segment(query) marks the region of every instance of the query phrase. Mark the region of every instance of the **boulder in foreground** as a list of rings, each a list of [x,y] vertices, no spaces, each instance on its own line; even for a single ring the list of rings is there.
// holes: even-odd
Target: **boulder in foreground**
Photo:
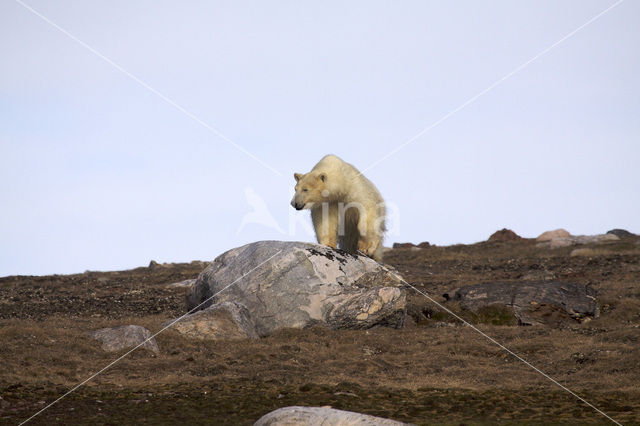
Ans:
[[[292,406],[278,409],[267,414],[254,423],[254,426],[292,426],[296,425],[323,426],[358,425],[367,426],[400,426],[408,424],[388,419],[349,411],[338,410],[328,407],[312,407]]]
[[[259,336],[266,336],[281,328],[303,328],[322,323],[332,328],[368,328],[379,325],[401,327],[406,319],[406,294],[399,277],[368,257],[353,255],[321,245],[300,242],[260,241],[230,250],[219,256],[199,276],[191,291],[187,293],[187,309],[192,310],[200,305],[203,309],[214,304],[224,302],[234,302],[245,306]]]
[[[126,325],[117,327],[100,329],[90,333],[91,337],[102,342],[102,349],[108,352],[114,352],[135,347],[142,344],[140,347],[158,353],[159,349],[155,339],[150,331],[142,326],[134,325]]]
[[[444,295],[448,301],[458,301],[463,309],[477,313],[483,308],[502,306],[512,309],[521,325],[531,325],[545,322],[545,318],[559,311],[571,318],[581,321],[599,317],[599,310],[595,290],[587,285],[554,281],[543,281],[539,282],[491,282],[462,287]]]

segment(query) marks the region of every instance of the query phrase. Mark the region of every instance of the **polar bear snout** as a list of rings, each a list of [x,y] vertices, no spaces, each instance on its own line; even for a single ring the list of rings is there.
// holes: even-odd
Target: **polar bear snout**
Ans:
[[[302,210],[304,207],[304,203],[301,204],[296,202],[295,197],[291,200],[291,206],[295,208],[297,210]]]

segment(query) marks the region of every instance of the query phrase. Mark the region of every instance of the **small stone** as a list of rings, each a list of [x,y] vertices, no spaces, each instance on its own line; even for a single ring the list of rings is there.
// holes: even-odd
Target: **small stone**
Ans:
[[[406,243],[394,243],[393,246],[394,249],[408,249],[416,247],[413,243],[408,242]]]
[[[555,274],[551,271],[545,270],[535,270],[527,273],[520,278],[521,280],[526,281],[549,281],[553,280],[557,278]]]

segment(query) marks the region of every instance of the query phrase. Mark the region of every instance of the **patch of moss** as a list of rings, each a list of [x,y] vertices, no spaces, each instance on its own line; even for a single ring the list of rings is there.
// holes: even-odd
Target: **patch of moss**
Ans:
[[[431,319],[435,321],[451,322],[454,321],[456,319],[446,312],[442,311],[437,311],[432,314]]]
[[[518,320],[512,308],[502,305],[490,305],[479,309],[473,316],[473,319],[475,323],[489,324],[503,326],[511,326],[518,325]]]

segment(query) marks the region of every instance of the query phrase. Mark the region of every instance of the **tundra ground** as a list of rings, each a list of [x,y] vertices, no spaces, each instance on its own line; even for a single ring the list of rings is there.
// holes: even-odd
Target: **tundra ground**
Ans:
[[[157,336],[159,355],[139,349],[32,420],[32,424],[174,424],[181,421],[211,424],[250,424],[271,410],[288,405],[325,405],[420,424],[490,424],[607,423],[607,419],[476,332],[454,320],[427,299],[408,288],[409,320],[405,329],[329,330],[319,327],[303,330],[285,330],[255,341],[213,342],[190,340],[169,329]],[[523,327],[500,315],[466,316],[488,334],[621,423],[640,425],[640,238],[626,238],[618,242],[597,245],[570,255],[574,248],[549,249],[537,247],[532,240],[416,249],[395,249],[385,254],[385,262],[395,267],[410,283],[442,303],[442,294],[458,286],[496,280],[555,279],[592,285],[598,292],[601,317],[582,324],[551,311],[545,319],[547,325]],[[190,264],[155,265],[127,271],[45,276],[0,277],[0,424],[18,424],[121,355],[103,353],[99,343],[88,338],[85,332],[103,327],[130,324],[143,325],[155,333],[163,323],[184,313],[184,289],[166,287],[170,283],[196,277],[207,264],[197,261]]]

